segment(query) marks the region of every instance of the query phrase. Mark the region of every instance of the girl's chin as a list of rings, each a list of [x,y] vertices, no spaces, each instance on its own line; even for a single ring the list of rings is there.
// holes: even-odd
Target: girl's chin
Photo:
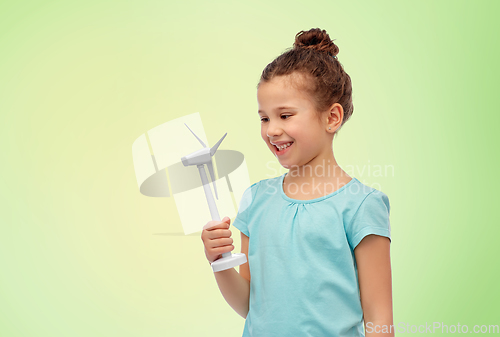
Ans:
[[[286,169],[291,169],[289,168],[293,167],[293,164],[289,161],[291,160],[284,159],[278,156],[276,156],[276,157],[281,165],[282,165],[282,167]]]

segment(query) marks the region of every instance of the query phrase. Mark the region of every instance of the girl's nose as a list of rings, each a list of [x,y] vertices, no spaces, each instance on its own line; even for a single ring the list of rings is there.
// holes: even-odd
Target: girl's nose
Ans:
[[[268,125],[267,132],[267,136],[270,138],[274,138],[281,135],[283,131],[282,130],[280,126],[276,123],[269,122]]]

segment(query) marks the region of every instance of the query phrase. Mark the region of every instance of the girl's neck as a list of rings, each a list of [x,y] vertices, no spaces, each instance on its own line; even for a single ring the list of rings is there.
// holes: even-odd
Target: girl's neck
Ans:
[[[349,180],[352,178],[337,164],[332,150],[330,152],[322,155],[320,154],[307,163],[301,166],[295,166],[290,168],[286,176],[288,182],[311,182],[309,181],[325,182],[335,180],[340,181]]]

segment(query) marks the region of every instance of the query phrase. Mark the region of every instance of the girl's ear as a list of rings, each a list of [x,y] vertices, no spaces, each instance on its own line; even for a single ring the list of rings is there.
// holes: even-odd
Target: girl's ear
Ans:
[[[327,128],[329,132],[335,132],[342,124],[344,114],[343,107],[338,103],[334,103],[330,108],[328,111],[327,118]]]

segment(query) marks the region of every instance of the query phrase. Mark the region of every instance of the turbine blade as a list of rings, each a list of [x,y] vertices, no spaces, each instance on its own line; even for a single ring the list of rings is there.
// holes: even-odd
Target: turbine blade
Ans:
[[[193,134],[203,146],[204,147],[206,148],[207,147],[201,139],[188,127],[186,123],[184,123],[186,126]]]
[[[227,133],[225,133],[225,135],[212,147],[210,151],[210,155],[213,156],[217,150],[220,144],[225,137],[226,137]]]
[[[214,192],[215,190],[215,195],[218,201],[218,196],[216,187],[214,171],[213,167],[212,160],[211,161],[207,163],[207,165],[211,178],[213,184]]]

